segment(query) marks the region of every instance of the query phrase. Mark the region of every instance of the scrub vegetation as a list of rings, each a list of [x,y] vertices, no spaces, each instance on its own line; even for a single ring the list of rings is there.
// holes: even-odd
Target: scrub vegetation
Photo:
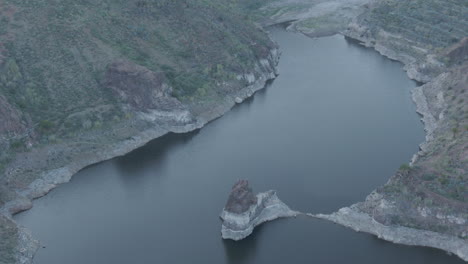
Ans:
[[[435,128],[415,163],[402,165],[388,183],[376,190],[378,201],[367,201],[360,204],[359,209],[385,225],[397,225],[432,231],[468,239],[468,75],[468,2],[464,0],[398,0],[356,1],[356,9],[350,1],[297,0],[59,0],[5,0],[0,2],[0,207],[18,197],[17,191],[28,186],[44,171],[58,168],[85,155],[99,151],[100,146],[126,140],[152,125],[137,118],[138,114],[169,105],[197,112],[222,101],[227,95],[247,85],[247,81],[240,76],[253,72],[259,60],[266,58],[275,46],[255,21],[265,24],[295,20],[292,27],[315,37],[340,32],[392,52],[408,65],[417,65],[415,72],[427,76],[422,92],[428,103],[428,112],[434,119]],[[14,263],[18,253],[18,229],[12,221],[0,214],[0,263]],[[146,100],[154,94],[167,101],[156,106]],[[349,21],[359,26],[347,28]]]
[[[0,91],[10,106],[21,115],[22,121],[40,140],[47,141],[50,136],[59,138],[73,131],[100,126],[123,118],[125,114],[110,91],[102,87],[103,76],[107,66],[117,60],[127,60],[153,71],[163,73],[173,87],[174,96],[184,101],[216,89],[216,82],[235,79],[236,74],[249,70],[257,58],[264,56],[271,44],[266,36],[250,23],[247,17],[236,11],[237,5],[232,1],[184,1],[180,0],[162,1],[75,1],[67,0],[53,1],[23,1],[7,0],[0,7],[2,17],[0,42],[1,46]]]
[[[380,187],[365,201],[353,207],[371,216],[375,220],[387,226],[403,226],[433,231],[459,238],[468,239],[468,103],[468,2],[463,0],[394,0],[358,1],[352,6],[348,5],[349,1],[295,0],[278,0],[263,7],[257,12],[265,16],[260,18],[266,24],[277,23],[294,20],[289,28],[314,37],[341,32],[345,36],[361,41],[370,47],[374,47],[383,54],[404,63],[409,76],[425,84],[419,90],[417,102],[422,108],[422,114],[428,130],[427,141],[423,143],[422,148],[414,162],[402,165],[386,185]],[[293,8],[305,4],[310,7],[299,10]]]
[[[443,48],[456,43],[466,36],[468,36],[468,23],[466,16],[468,13],[468,2],[461,0],[419,0],[409,1],[383,1],[377,4],[368,15],[368,19],[372,22],[372,30],[384,30],[388,32],[404,36],[406,39],[415,41],[428,48]]]
[[[426,119],[434,129],[428,132],[429,140],[425,144],[416,161],[411,166],[403,165],[387,184],[377,190],[384,200],[394,205],[388,208],[381,208],[375,204],[363,204],[363,210],[374,215],[375,219],[383,223],[404,226],[433,231],[461,238],[468,239],[468,103],[466,105],[468,84],[468,2],[460,0],[451,0],[447,1],[431,0],[399,1],[392,0],[376,2],[369,11],[359,17],[357,22],[368,27],[369,38],[401,55],[413,58],[418,70],[429,76],[426,84],[421,87],[421,92],[428,104],[428,110],[422,114],[433,119]]]
[[[263,30],[255,25],[240,5],[249,2],[226,0],[110,0],[89,1],[85,0],[6,0],[0,2],[0,207],[17,197],[16,190],[26,187],[44,171],[61,167],[73,160],[81,159],[84,154],[97,152],[101,146],[123,141],[155,124],[137,118],[140,113],[149,113],[153,110],[168,111],[172,109],[188,109],[192,113],[223,101],[231,93],[246,86],[247,82],[238,76],[253,72],[261,59],[267,59],[275,45]],[[0,218],[0,263],[11,263],[16,228],[8,228],[10,220]]]

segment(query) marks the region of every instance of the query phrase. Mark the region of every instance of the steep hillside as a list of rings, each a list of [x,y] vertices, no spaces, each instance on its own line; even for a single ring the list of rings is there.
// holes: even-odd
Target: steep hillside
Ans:
[[[106,86],[109,67],[117,62],[140,66],[158,74],[156,82],[165,82],[174,88],[168,95],[183,101],[192,100],[207,93],[221,94],[216,83],[222,81],[236,81],[235,76],[253,68],[256,58],[266,57],[272,45],[264,34],[247,22],[241,14],[233,12],[229,2],[219,1],[62,1],[11,1],[4,1],[0,7],[2,18],[0,42],[1,46],[0,91],[10,105],[0,104],[3,109],[19,112],[15,116],[31,129],[28,140],[46,143],[51,140],[67,136],[79,130],[106,124],[124,118],[126,113],[119,103],[127,103],[118,92]],[[20,135],[19,121],[5,129]]]
[[[252,23],[235,1],[177,0],[102,0],[98,1],[78,0],[31,1],[15,0],[0,1],[0,239],[0,263],[11,263],[11,259],[19,259],[21,243],[14,238],[20,236],[13,222],[7,219],[14,213],[31,207],[30,199],[43,195],[58,184],[68,181],[75,172],[87,165],[125,153],[155,138],[171,131],[180,132],[196,129],[228,110],[236,101],[240,101],[262,87],[267,79],[274,78],[277,59],[276,46],[264,31]]]

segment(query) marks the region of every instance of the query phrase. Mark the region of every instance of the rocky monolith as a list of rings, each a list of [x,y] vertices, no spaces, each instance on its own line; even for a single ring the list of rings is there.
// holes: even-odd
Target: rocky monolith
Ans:
[[[274,220],[279,218],[296,216],[300,212],[293,211],[277,197],[276,192],[272,190],[255,195],[249,185],[247,180],[239,180],[233,187],[225,207],[220,216],[223,222],[221,231],[223,239],[242,240],[251,234],[255,227],[265,222]]]

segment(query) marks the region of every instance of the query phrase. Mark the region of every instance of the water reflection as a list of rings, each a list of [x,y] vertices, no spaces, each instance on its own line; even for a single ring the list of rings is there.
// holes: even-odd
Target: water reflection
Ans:
[[[245,239],[240,241],[226,240],[222,240],[223,248],[224,246],[225,256],[228,264],[239,264],[252,263],[251,260],[253,260],[257,252],[257,248],[258,238],[261,234],[264,226],[260,226],[255,229],[253,234]]]
[[[182,147],[190,142],[199,133],[199,129],[192,132],[181,134],[170,133],[150,142],[144,146],[138,149],[133,151],[125,156],[114,159],[112,163],[116,168],[116,173],[121,181],[123,188],[137,192],[139,190],[149,181],[155,178],[164,177],[168,164],[167,160],[170,154],[170,151],[175,148]]]
[[[149,167],[159,170],[164,166],[165,160],[171,149],[176,148],[189,142],[198,134],[200,130],[196,130],[192,132],[179,134],[174,133],[170,133],[152,141],[140,148],[131,152],[125,156],[119,157],[113,160],[122,172],[122,176],[135,176]]]

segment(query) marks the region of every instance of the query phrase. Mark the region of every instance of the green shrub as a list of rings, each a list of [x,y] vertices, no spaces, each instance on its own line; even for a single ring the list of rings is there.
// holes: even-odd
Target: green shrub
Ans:
[[[170,80],[171,84],[174,89],[174,96],[178,98],[194,95],[196,91],[200,88],[205,86],[208,82],[204,75],[200,73],[184,73],[186,74],[181,74],[174,78]]]
[[[25,144],[24,140],[20,139],[18,140],[14,140],[10,145],[11,148],[14,149],[20,149],[24,147],[25,145]]]
[[[405,163],[406,164],[402,164],[399,168],[400,171],[407,171],[411,170],[411,166],[409,164]]]
[[[54,123],[52,121],[48,120],[42,120],[40,121],[38,126],[40,131],[43,132],[47,132],[53,129],[54,125]]]
[[[422,177],[423,180],[426,181],[431,181],[435,179],[436,179],[436,175],[428,173],[426,175],[425,173]]]
[[[449,183],[449,179],[445,176],[441,176],[443,177],[438,178],[438,181],[441,183],[439,184],[445,185]]]

